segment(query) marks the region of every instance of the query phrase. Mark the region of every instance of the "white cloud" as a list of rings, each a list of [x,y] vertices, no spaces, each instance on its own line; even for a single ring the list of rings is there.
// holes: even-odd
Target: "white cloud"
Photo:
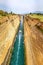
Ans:
[[[13,12],[22,13],[30,11],[36,11],[41,9],[42,11],[43,9],[43,2],[42,4],[43,0],[0,0],[0,4],[3,4],[13,11]]]
[[[0,4],[4,4],[5,2],[5,0],[0,0]]]
[[[36,6],[34,5],[36,4],[34,0],[32,1],[33,0],[28,1],[30,0],[7,0],[6,3],[7,6],[11,9],[16,11],[17,12],[23,12],[30,11],[34,9],[34,11]]]

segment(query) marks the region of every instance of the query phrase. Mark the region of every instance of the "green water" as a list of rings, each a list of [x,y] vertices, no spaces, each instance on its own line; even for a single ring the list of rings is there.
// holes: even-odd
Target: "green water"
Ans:
[[[15,42],[14,43],[14,47],[11,59],[10,64],[11,65],[25,65],[24,58],[24,36],[23,27],[23,23],[20,23],[19,31],[18,31]]]

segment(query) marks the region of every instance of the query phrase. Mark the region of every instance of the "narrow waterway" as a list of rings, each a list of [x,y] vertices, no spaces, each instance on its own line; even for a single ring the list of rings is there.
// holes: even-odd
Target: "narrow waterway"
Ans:
[[[24,37],[23,24],[23,17],[21,17],[21,20],[18,33],[17,34],[16,39],[14,43],[14,47],[11,59],[10,64],[11,65],[25,65],[24,60]]]

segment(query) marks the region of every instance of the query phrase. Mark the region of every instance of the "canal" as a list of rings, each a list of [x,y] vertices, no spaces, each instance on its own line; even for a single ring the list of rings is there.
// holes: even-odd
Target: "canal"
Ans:
[[[23,23],[23,17],[22,15],[21,20],[18,32],[16,38],[15,42],[14,43],[14,47],[11,58],[10,65],[25,65],[24,60],[24,36]]]

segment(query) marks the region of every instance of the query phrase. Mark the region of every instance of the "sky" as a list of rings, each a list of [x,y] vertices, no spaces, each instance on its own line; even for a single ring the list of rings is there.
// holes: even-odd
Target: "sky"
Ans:
[[[43,11],[43,0],[0,0],[0,11],[1,9],[6,11],[11,12],[11,11],[15,13],[20,14],[28,13],[38,11]]]

